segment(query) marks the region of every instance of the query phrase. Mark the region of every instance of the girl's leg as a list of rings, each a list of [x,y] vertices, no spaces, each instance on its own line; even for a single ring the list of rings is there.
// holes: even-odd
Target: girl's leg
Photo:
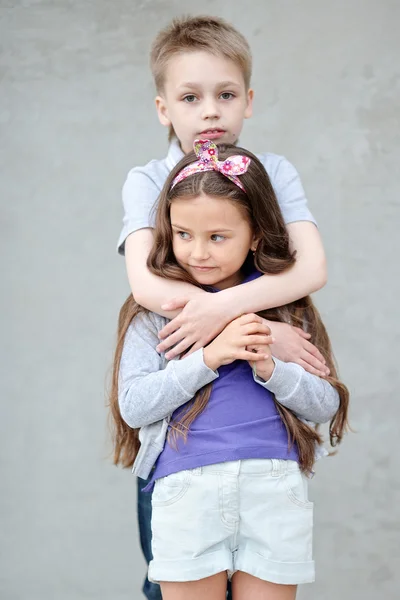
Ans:
[[[227,576],[226,572],[220,572],[220,573],[197,581],[183,582],[160,582],[163,600],[226,600]]]
[[[237,571],[232,578],[232,584],[233,600],[295,600],[297,590],[297,586],[293,585],[280,585],[265,581],[241,571]]]

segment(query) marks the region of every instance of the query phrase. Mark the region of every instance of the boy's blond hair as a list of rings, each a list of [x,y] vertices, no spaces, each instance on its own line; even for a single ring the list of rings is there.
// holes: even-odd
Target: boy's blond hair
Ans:
[[[174,19],[170,24],[159,32],[151,47],[150,65],[158,94],[164,91],[166,68],[169,60],[174,56],[185,52],[206,51],[217,56],[231,60],[238,65],[243,74],[246,90],[250,87],[252,67],[252,58],[249,45],[245,37],[226,21],[220,18],[211,16],[200,16],[192,17],[188,16]],[[170,140],[174,134],[171,126],[169,137]]]

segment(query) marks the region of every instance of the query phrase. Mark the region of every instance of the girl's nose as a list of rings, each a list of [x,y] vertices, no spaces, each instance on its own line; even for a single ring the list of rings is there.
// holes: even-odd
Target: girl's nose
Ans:
[[[193,259],[199,261],[207,259],[209,256],[208,247],[207,249],[207,244],[200,241],[196,243],[195,243],[192,249],[191,255]]]

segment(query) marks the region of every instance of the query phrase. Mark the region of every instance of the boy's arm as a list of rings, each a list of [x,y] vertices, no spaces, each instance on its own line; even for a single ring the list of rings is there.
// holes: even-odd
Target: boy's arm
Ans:
[[[160,308],[174,296],[185,296],[188,300],[195,295],[205,296],[206,292],[188,283],[166,279],[157,276],[150,272],[147,267],[147,259],[153,243],[153,234],[152,229],[147,228],[136,231],[129,235],[125,242],[125,253],[127,274],[132,293],[137,303],[154,312],[171,319],[181,311],[176,309],[171,311],[163,310]]]
[[[222,291],[217,294],[208,294],[187,283],[167,280],[154,275],[148,271],[146,264],[148,254],[152,244],[153,236],[151,229],[141,229],[128,237],[125,243],[125,253],[128,276],[133,294],[137,302],[147,308],[169,318],[176,317],[162,331],[163,337],[170,336],[156,348],[161,352],[176,344],[174,348],[168,352],[167,357],[173,359],[193,344],[193,352],[204,346],[220,333],[225,326],[239,315],[261,310],[288,302],[299,297],[293,291],[296,285],[301,288],[304,276],[303,266],[305,250],[299,252],[300,269],[297,262],[288,272],[277,276],[265,275],[251,282]],[[283,360],[296,362],[315,375],[327,375],[323,357],[313,344],[308,341],[309,335],[286,324],[278,323],[270,323],[275,342],[273,346],[274,355]],[[317,228],[311,223],[303,222],[289,226],[298,235],[302,229],[310,229],[309,240],[315,235],[316,245],[308,243],[308,247],[314,248],[313,256],[318,256],[318,244],[320,240]],[[174,295],[183,297],[180,301],[164,304]],[[280,293],[287,293],[286,299],[278,300]],[[182,312],[175,316],[183,306]]]
[[[325,285],[327,277],[325,255],[320,235],[316,226],[312,222],[303,221],[295,223],[291,223],[287,227],[290,237],[292,249],[296,250],[296,263],[287,271],[278,275],[264,275],[253,281],[223,291],[218,294],[223,296],[226,307],[233,306],[237,316],[242,313],[255,312],[287,304],[318,290]]]

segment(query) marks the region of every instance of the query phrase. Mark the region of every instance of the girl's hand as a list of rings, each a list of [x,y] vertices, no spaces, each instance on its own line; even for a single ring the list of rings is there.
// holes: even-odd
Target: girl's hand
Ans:
[[[316,347],[309,341],[310,335],[299,328],[290,325],[286,323],[267,321],[272,330],[275,341],[272,347],[272,354],[284,362],[293,362],[298,364],[312,374],[322,377],[328,376],[330,372],[325,363],[325,359]]]
[[[245,360],[254,362],[266,360],[266,355],[261,352],[257,354],[252,353],[248,347],[267,346],[273,342],[270,329],[265,320],[254,314],[248,314],[237,318],[227,325],[223,331],[204,349],[204,361],[207,366],[214,371],[222,365],[226,365],[238,360]]]
[[[162,341],[157,347],[157,352],[164,352],[170,349],[165,355],[168,360],[180,355],[189,348],[191,353],[206,345],[217,336],[236,315],[228,310],[226,306],[221,301],[221,294],[203,292],[189,298],[176,299],[162,306],[162,310],[175,310],[182,308],[184,309],[159,332],[159,336]]]
[[[246,348],[257,355],[262,355],[266,358],[264,360],[254,361],[254,356],[252,360],[249,360],[249,363],[256,375],[265,381],[269,380],[274,372],[275,366],[274,362],[272,358],[270,344],[266,343],[262,345],[251,345]]]

